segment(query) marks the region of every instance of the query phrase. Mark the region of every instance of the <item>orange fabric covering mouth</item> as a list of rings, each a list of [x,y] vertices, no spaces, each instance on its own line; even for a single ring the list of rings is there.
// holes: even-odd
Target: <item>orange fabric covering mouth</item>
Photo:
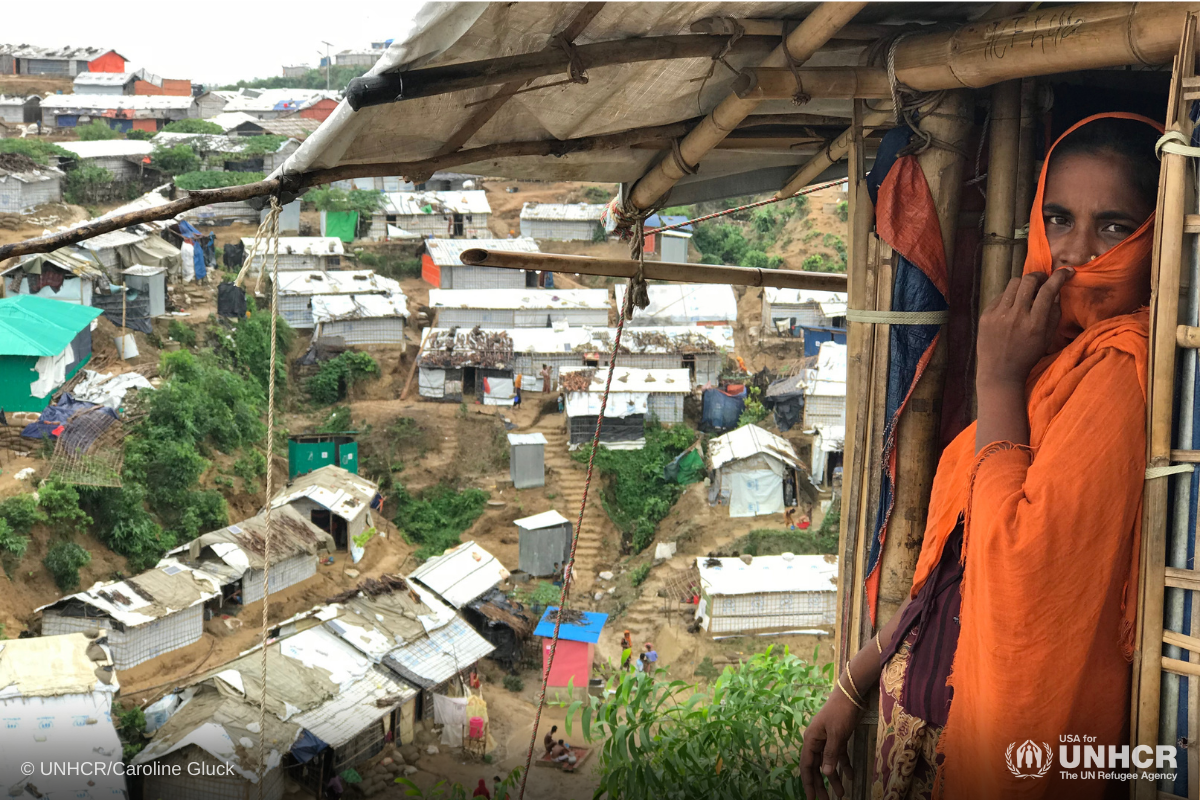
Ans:
[[[995,441],[976,454],[976,424],[969,425],[943,452],[933,485],[924,540],[913,583],[913,598],[931,574],[961,517],[964,527],[962,598],[959,639],[949,684],[954,688],[948,721],[937,748],[945,759],[939,769],[934,796],[951,800],[1008,800],[1012,798],[1103,798],[1106,781],[1063,777],[1059,763],[1041,778],[1015,776],[1005,753],[1028,740],[1051,747],[1057,759],[1060,735],[1091,736],[1102,746],[1126,744],[1145,462],[1145,416],[1148,349],[1148,300],[1153,217],[1128,238],[1088,264],[1080,265],[1062,293],[1064,346],[1037,363],[1026,384],[1030,447]],[[1052,262],[1040,210],[1047,169],[1043,168],[1031,217],[1026,273],[1051,271]],[[1137,119],[1162,130],[1155,122],[1126,113],[1090,116],[1065,133],[1102,118]]]

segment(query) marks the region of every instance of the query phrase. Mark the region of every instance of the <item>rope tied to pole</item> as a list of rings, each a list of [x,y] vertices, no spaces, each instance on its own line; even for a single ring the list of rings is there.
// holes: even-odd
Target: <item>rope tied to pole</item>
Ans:
[[[802,106],[811,101],[812,97],[803,90],[803,81],[799,69],[802,62],[797,61],[791,53],[787,43],[792,33],[800,23],[796,21],[785,21],[781,45],[783,54],[796,83],[797,89],[792,98],[793,105]]]
[[[581,57],[575,44],[561,35],[556,35],[551,39],[551,43],[563,52],[568,57],[568,82],[578,84],[587,84],[589,79]]]

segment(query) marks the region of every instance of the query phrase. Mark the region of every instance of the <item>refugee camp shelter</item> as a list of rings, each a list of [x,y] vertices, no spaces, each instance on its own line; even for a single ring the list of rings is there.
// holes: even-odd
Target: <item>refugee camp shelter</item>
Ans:
[[[546,440],[542,432],[507,434],[509,446],[510,477],[516,489],[521,489],[545,486],[545,450]]]
[[[512,334],[533,329],[500,330],[427,328],[424,333],[418,359],[418,394],[424,399],[458,403],[473,396],[485,405],[511,405],[514,397],[514,354]]]
[[[87,590],[67,596],[40,608],[43,634],[51,635],[89,631],[98,628],[106,629],[115,669],[123,670],[198,641],[203,633],[205,603],[221,596],[220,580],[215,576],[178,563],[148,570],[136,576],[122,580],[97,583]]]
[[[847,294],[838,292],[765,287],[762,294],[762,324],[765,332],[772,334],[795,335],[793,331],[798,327],[839,328],[844,329],[847,304]]]
[[[710,502],[715,505],[728,505],[730,517],[746,517],[782,513],[786,507],[796,504],[797,492],[808,493],[807,475],[792,445],[787,440],[750,423],[710,440],[708,446],[708,459],[711,479]]]
[[[844,429],[846,422],[846,392],[847,346],[832,341],[821,344],[815,368],[805,370],[804,428],[808,430],[839,427]]]
[[[526,289],[525,271],[498,268],[463,265],[460,258],[463,251],[474,248],[512,252],[539,253],[537,242],[528,238],[500,239],[458,239],[434,238],[426,241],[426,252],[422,257],[422,278],[434,287],[457,290],[472,289]]]
[[[571,204],[536,203],[524,203],[520,215],[520,231],[522,236],[537,239],[568,241],[593,241],[602,228],[600,218],[605,205],[581,203]]]
[[[516,669],[523,658],[525,646],[538,620],[537,615],[499,589],[492,589],[461,609],[462,617],[495,649],[487,656],[509,670]]]
[[[607,326],[609,318],[610,300],[606,289],[586,289],[492,288],[488,289],[430,289],[428,305],[437,315],[439,327],[548,328],[561,320],[572,326],[588,325],[602,327]]]
[[[321,271],[342,269],[345,252],[343,241],[336,237],[280,237],[279,242],[278,269],[281,273],[287,271]],[[254,243],[253,236],[240,240],[248,254]],[[273,249],[266,261],[268,272],[275,267]],[[256,258],[252,268],[255,275],[263,262],[261,258]]]
[[[832,626],[835,622],[838,572],[836,557],[825,555],[797,555],[787,553],[776,556],[744,556],[740,558],[697,558],[702,598],[695,614],[705,630],[714,635],[779,631]]]
[[[77,156],[82,165],[104,168],[112,175],[112,180],[120,182],[135,181],[139,179],[142,173],[142,159],[149,157],[155,146],[150,141],[115,139],[111,140],[63,142],[59,145]]]
[[[345,345],[405,344],[405,324],[409,315],[406,296],[400,292],[387,294],[319,295],[312,297],[312,322],[315,327],[314,338],[319,341],[335,341]]]
[[[354,474],[358,474],[358,446],[352,431],[338,434],[309,433],[288,435],[288,445],[289,481],[326,465],[336,465]]]
[[[652,284],[647,286],[650,305],[644,309],[634,307],[632,318],[626,323],[635,327],[692,326],[733,325],[737,318],[737,299],[732,286],[727,284]],[[626,284],[620,282],[614,286],[617,311],[624,308]]]
[[[297,477],[278,493],[271,502],[273,508],[291,505],[302,515],[333,536],[338,550],[348,549],[355,564],[361,559],[364,549],[353,540],[374,525],[371,508],[378,493],[378,485],[339,466],[329,465]]]
[[[90,254],[102,267],[109,281],[116,283],[122,282],[119,274],[122,269],[137,266],[166,268],[169,281],[180,282],[184,281],[183,259],[180,248],[163,239],[160,231],[149,225],[141,225],[126,229],[121,229],[84,240],[74,247],[74,251]],[[194,268],[194,258],[189,267]]]
[[[382,240],[388,238],[388,226],[426,237],[453,238],[477,238],[490,236],[489,224],[491,209],[483,190],[461,190],[457,191],[435,191],[391,192],[386,194],[383,208],[372,215],[369,239]]]
[[[469,541],[447,550],[439,556],[430,559],[409,575],[410,579],[428,588],[441,600],[456,609],[460,609],[509,578],[510,574],[497,558],[473,541]]]
[[[6,95],[0,94],[0,123],[27,124],[35,123],[40,121],[40,95]]]
[[[34,295],[67,303],[87,306],[92,304],[94,296],[107,289],[108,279],[97,257],[87,250],[79,247],[69,246],[44,254],[33,254],[22,257],[0,274],[5,282],[5,292],[8,296],[21,295]]]
[[[49,404],[54,394],[90,360],[92,353],[92,323],[101,313],[100,309],[27,295],[0,298],[0,407],[9,412],[40,412]]]
[[[157,132],[170,122],[188,118],[194,103],[191,96],[167,96],[76,94],[48,95],[42,101],[42,118],[44,126],[70,129],[99,120],[118,132],[125,133],[131,130]]]
[[[40,165],[30,159],[16,158],[9,161],[7,166],[0,166],[0,213],[24,213],[41,204],[61,202],[62,197],[61,182],[65,174],[54,166]]]
[[[363,316],[363,319],[390,319],[391,323],[374,325],[380,330],[397,324],[403,329],[403,321],[407,314],[407,301],[398,282],[380,275],[371,270],[337,270],[329,272],[315,271],[281,271],[278,276],[279,313],[294,329],[311,330],[317,325],[342,321],[333,317],[349,314],[348,319],[353,321],[357,305],[324,303],[318,313],[314,299],[321,296],[328,301],[337,298],[348,298],[352,302],[371,296],[393,299],[391,303],[384,305],[376,304],[364,309],[361,314],[375,313],[391,315],[376,317]],[[314,311],[324,318],[319,321],[315,319]],[[364,332],[371,333],[371,327],[365,327]],[[347,326],[333,326],[343,330]],[[381,335],[387,331],[375,330]]]
[[[571,613],[578,615],[578,621],[564,621],[559,627],[559,639],[556,646],[554,660],[547,679],[547,686],[557,688],[571,687],[586,692],[591,680],[596,645],[603,634],[603,630],[608,618],[608,614],[592,612],[580,612],[570,609]],[[558,611],[557,607],[552,606],[547,608],[534,631],[534,635],[543,639],[543,675],[550,666],[550,650]]]
[[[175,564],[216,576],[222,588],[221,604],[248,605],[263,599],[263,567],[270,562],[268,593],[272,594],[307,580],[316,574],[319,552],[332,552],[335,548],[332,536],[304,517],[292,506],[284,506],[273,511],[270,523],[272,530],[270,558],[267,558],[266,539],[267,521],[265,512],[203,535],[170,551],[158,567],[165,568]]]
[[[126,61],[121,55],[112,50],[96,47],[48,47],[26,44],[0,44],[0,74],[23,75],[41,74],[59,76],[74,76],[80,73],[110,71],[123,72]]]
[[[611,449],[639,449],[645,445],[645,425],[649,420],[668,425],[684,422],[684,399],[692,390],[690,375],[686,369],[642,369],[617,366],[612,379],[611,391],[604,409],[605,422],[600,433],[600,443]],[[566,395],[565,410],[571,449],[592,441],[608,378],[608,369],[565,367],[560,370],[561,386]]]
[[[127,797],[127,788],[121,771],[122,745],[113,723],[112,698],[121,689],[108,646],[80,633],[63,635],[5,639],[0,646],[0,717],[5,722],[0,728],[0,783],[9,788],[8,795],[37,796],[52,799],[70,797],[122,800]],[[92,770],[59,771],[30,777],[20,771],[22,764],[55,763],[95,766]]]
[[[555,509],[514,521],[519,531],[519,570],[535,577],[551,576],[561,572],[562,566],[568,563],[574,524]]]
[[[147,297],[149,302],[149,311],[151,318],[167,315],[167,299],[166,295],[167,277],[167,268],[137,265],[122,271],[125,286]]]
[[[338,92],[319,89],[278,88],[280,89],[246,89],[228,94],[226,103],[217,110],[228,113],[243,112],[259,119],[270,120],[299,113],[303,116],[303,112],[311,110],[317,115],[313,119],[323,119],[331,109],[329,100],[334,107],[339,96]]]

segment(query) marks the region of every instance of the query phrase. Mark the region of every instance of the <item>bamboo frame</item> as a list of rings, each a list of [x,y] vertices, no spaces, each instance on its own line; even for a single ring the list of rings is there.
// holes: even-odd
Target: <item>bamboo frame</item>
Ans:
[[[778,270],[655,261],[644,264],[644,274],[647,279],[694,283],[706,283],[845,292],[848,278],[844,274]],[[565,255],[500,251],[472,248],[464,251],[459,257],[464,265],[629,278],[637,273],[639,263],[631,259],[612,259]]]
[[[981,276],[978,305],[981,311],[1003,292],[1011,277],[1018,156],[1021,130],[1021,81],[1013,80],[993,86],[989,138],[989,149]]]
[[[793,195],[805,187],[832,165],[848,155],[855,134],[853,126],[843,132],[795,172],[774,196],[785,197]],[[868,135],[878,128],[891,126],[893,118],[889,112],[861,112],[862,136]]]
[[[1038,122],[1039,87],[1035,79],[1027,78],[1022,80],[1021,89],[1018,156],[1016,171],[1016,184],[1014,194],[1014,232],[1029,225],[1033,199],[1036,188],[1036,164],[1034,156],[1035,134]],[[1010,277],[1019,277],[1022,273],[1028,249],[1028,236],[1018,239],[1013,243]]]
[[[812,98],[891,99],[891,94],[886,70],[872,67],[829,67],[799,68],[794,74],[790,68],[769,68],[762,67],[743,70],[733,84],[732,90],[740,99],[789,99],[799,93]]]

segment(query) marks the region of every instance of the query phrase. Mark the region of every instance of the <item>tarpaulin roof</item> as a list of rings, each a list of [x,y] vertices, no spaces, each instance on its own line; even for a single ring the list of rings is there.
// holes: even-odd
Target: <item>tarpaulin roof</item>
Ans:
[[[732,286],[725,284],[652,284],[647,287],[650,304],[645,310],[635,307],[630,323],[636,326],[659,325],[693,325],[699,323],[722,323],[733,324],[737,318],[737,300]],[[620,282],[614,287],[617,307],[623,309],[626,285]]]
[[[148,155],[153,151],[154,145],[148,141],[119,139],[111,140],[62,142],[57,145],[82,158],[120,157],[134,157]]]
[[[607,309],[610,304],[607,289],[546,289],[526,288],[522,289],[430,289],[428,305],[432,308],[489,309]]]
[[[215,558],[243,572],[250,568],[261,570],[266,560],[266,514],[261,513],[255,516],[206,534],[169,552],[169,554],[196,561],[199,568],[204,569],[204,551],[209,550]],[[272,551],[270,560],[272,564],[302,554],[315,554],[321,549],[332,552],[336,548],[332,536],[315,525],[289,505],[273,511],[271,519],[272,533]]]
[[[112,673],[107,682],[98,680],[96,673],[97,666],[112,666],[111,654],[106,645],[98,645],[97,660],[86,654],[93,641],[81,632],[61,635],[5,640],[0,643],[0,699],[12,697],[45,697],[96,692],[116,693],[120,688],[116,673]]]
[[[19,295],[15,297],[0,298],[0,355],[35,356],[53,356],[63,351],[81,331],[102,313],[100,309],[31,295]]]
[[[584,203],[562,204],[530,202],[523,205],[519,219],[526,220],[553,221],[585,221],[598,222],[606,206],[602,204],[590,204]]]
[[[655,393],[686,394],[691,392],[692,384],[689,369],[647,369],[623,367],[617,366],[612,379],[611,388],[612,393]],[[589,371],[593,373],[591,381],[586,391],[590,393],[604,393],[607,382],[609,369],[605,368],[599,369],[592,367],[565,367],[560,367],[560,374]]]
[[[214,575],[179,564],[172,564],[164,567],[158,567],[122,581],[97,582],[88,590],[69,595],[35,610],[58,607],[73,601],[90,606],[111,618],[132,627],[144,624],[220,595],[220,581]]]
[[[371,270],[311,271],[293,271],[289,270],[278,273],[279,292],[280,296],[295,295],[356,295],[379,294],[404,296],[399,282],[377,274]]]
[[[580,623],[562,623],[559,628],[559,640],[593,643],[598,642],[608,618],[607,614],[595,612],[579,612],[582,618]],[[539,637],[553,637],[555,622],[551,615],[557,613],[558,608],[552,606],[547,608],[532,634]]]
[[[688,327],[684,326],[626,328],[622,340],[622,348],[631,353],[712,353],[734,349],[734,338],[731,326]],[[504,335],[510,339],[513,353],[547,354],[610,351],[615,335],[615,328],[595,328],[587,326],[560,326],[549,328],[514,328],[509,330],[490,328],[479,329],[482,335]],[[422,355],[442,348],[449,339],[450,328],[431,328],[426,330],[422,346]],[[466,332],[460,329],[455,348],[461,340],[464,345],[470,344],[461,335]]]
[[[426,249],[431,260],[438,266],[461,266],[460,256],[466,249],[479,248],[509,252],[524,252],[535,253],[540,252],[536,241],[531,238],[518,237],[511,239],[431,239],[426,241]]]
[[[302,476],[297,477],[290,486],[280,491],[272,501],[272,507],[277,508],[304,496],[347,520],[352,520],[367,510],[377,491],[377,485],[338,466],[327,465]]]
[[[149,95],[62,94],[46,96],[41,103],[41,108],[58,114],[76,110],[84,112],[91,111],[118,110],[153,111],[164,111],[169,110],[184,111],[190,108],[194,102],[192,96]]]
[[[317,255],[321,256],[334,255],[343,255],[345,251],[343,242],[338,237],[279,237],[279,254]],[[254,242],[254,237],[244,237],[241,241],[248,251]]]
[[[472,540],[445,551],[442,555],[429,559],[409,576],[426,586],[455,608],[461,608],[509,577],[509,571],[491,554]]]
[[[312,319],[314,323],[359,319],[396,318],[407,318],[409,314],[405,295],[401,293],[380,295],[339,295],[335,296],[317,295],[312,298]]]
[[[27,273],[40,274],[42,265],[48,263],[79,277],[100,277],[104,274],[99,261],[91,252],[76,246],[67,246],[45,254],[37,253],[23,257],[0,274],[6,275],[19,269]]]
[[[763,289],[765,299],[772,305],[797,305],[816,304],[820,306],[825,317],[843,316],[846,314],[847,302],[847,294],[838,292],[768,287]]]
[[[406,216],[440,213],[488,214],[491,210],[484,190],[459,190],[449,191],[392,192],[385,195],[384,213]],[[426,206],[432,210],[426,211]]]
[[[565,523],[570,524],[569,520],[556,510],[551,510],[535,515],[513,521],[515,525],[526,530],[536,530],[561,525]]]
[[[818,355],[818,362],[815,369],[806,370],[806,395],[844,397],[846,393],[847,369],[847,345],[830,341],[822,343]]]
[[[716,559],[721,566],[705,566],[710,559],[698,558],[697,562],[702,586],[708,595],[739,595],[765,593],[817,592],[836,592],[838,571],[836,556],[783,554],[776,556],[756,556],[748,565],[739,558],[728,557]]]
[[[802,466],[796,453],[790,442],[753,424],[748,424],[713,439],[708,444],[709,460],[713,469],[717,469],[730,462],[747,458],[759,454],[765,454],[798,468]]]

